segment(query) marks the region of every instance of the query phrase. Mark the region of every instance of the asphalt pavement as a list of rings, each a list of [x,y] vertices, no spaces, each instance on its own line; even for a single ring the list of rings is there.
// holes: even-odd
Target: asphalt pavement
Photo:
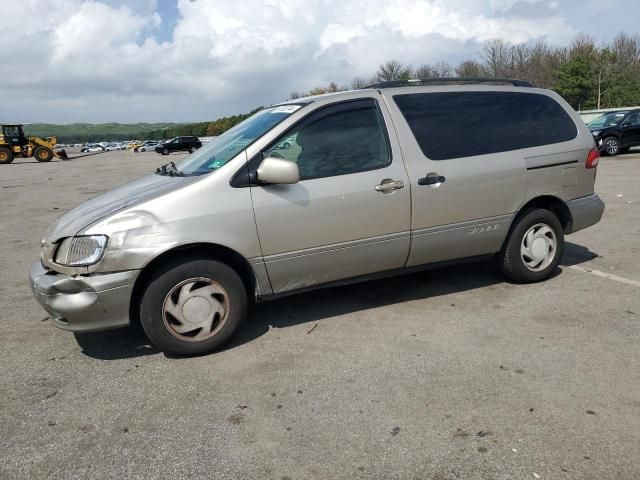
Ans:
[[[91,197],[154,170],[162,163],[183,157],[125,151],[41,164],[25,158],[0,168],[0,479],[210,478],[323,479],[637,479],[640,475],[640,152],[600,160],[596,189],[606,203],[604,218],[598,225],[568,237],[562,266],[550,281],[533,285],[510,284],[488,263],[471,264],[298,295],[258,305],[227,349],[211,355],[186,359],[168,358],[151,347],[141,332],[128,329],[91,335],[77,342],[72,334],[54,328],[31,296],[26,273],[37,259],[42,233],[65,211]]]

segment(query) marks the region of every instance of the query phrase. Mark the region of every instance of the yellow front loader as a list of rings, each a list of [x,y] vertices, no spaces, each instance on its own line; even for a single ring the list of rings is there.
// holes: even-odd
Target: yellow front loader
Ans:
[[[20,156],[24,158],[33,157],[39,162],[49,162],[54,156],[66,160],[70,160],[63,149],[55,153],[54,148],[57,141],[55,137],[49,137],[45,139],[37,137],[26,137],[24,133],[23,126],[19,124],[6,124],[0,126],[0,164],[7,164],[12,162],[16,156]]]

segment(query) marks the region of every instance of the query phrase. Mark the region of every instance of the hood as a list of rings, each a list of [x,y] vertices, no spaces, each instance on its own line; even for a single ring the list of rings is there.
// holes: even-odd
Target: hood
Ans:
[[[181,187],[199,177],[175,177],[151,174],[86,201],[61,216],[48,236],[49,241],[54,242],[61,238],[75,235],[84,228],[100,219],[125,208],[151,199]]]

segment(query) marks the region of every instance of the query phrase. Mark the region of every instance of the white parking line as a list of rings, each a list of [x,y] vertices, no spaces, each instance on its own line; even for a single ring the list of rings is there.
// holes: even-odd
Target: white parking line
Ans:
[[[635,280],[622,277],[605,272],[577,265],[573,265],[568,267],[570,268],[584,273],[587,273],[619,282],[637,287],[640,287],[640,281]]]

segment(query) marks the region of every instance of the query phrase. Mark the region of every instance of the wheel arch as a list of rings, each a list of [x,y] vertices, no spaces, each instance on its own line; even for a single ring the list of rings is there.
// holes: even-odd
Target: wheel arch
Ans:
[[[175,247],[161,253],[144,266],[134,285],[130,301],[130,318],[132,323],[139,323],[139,309],[142,296],[148,283],[158,269],[168,262],[177,258],[206,258],[223,262],[235,270],[241,278],[248,295],[256,296],[257,280],[253,269],[245,257],[231,248],[219,244],[205,243],[193,243]]]
[[[565,233],[567,234],[571,232],[573,227],[573,218],[570,210],[566,203],[561,199],[553,195],[540,195],[542,196],[535,197],[526,202],[517,212],[512,221],[509,230],[509,235],[519,219],[533,209],[539,208],[548,210],[555,214],[559,220]],[[504,242],[508,241],[509,236],[508,234],[504,241]]]
[[[615,130],[617,131],[612,131],[601,134],[601,137],[603,140],[609,137],[613,137],[622,142],[622,132]]]

